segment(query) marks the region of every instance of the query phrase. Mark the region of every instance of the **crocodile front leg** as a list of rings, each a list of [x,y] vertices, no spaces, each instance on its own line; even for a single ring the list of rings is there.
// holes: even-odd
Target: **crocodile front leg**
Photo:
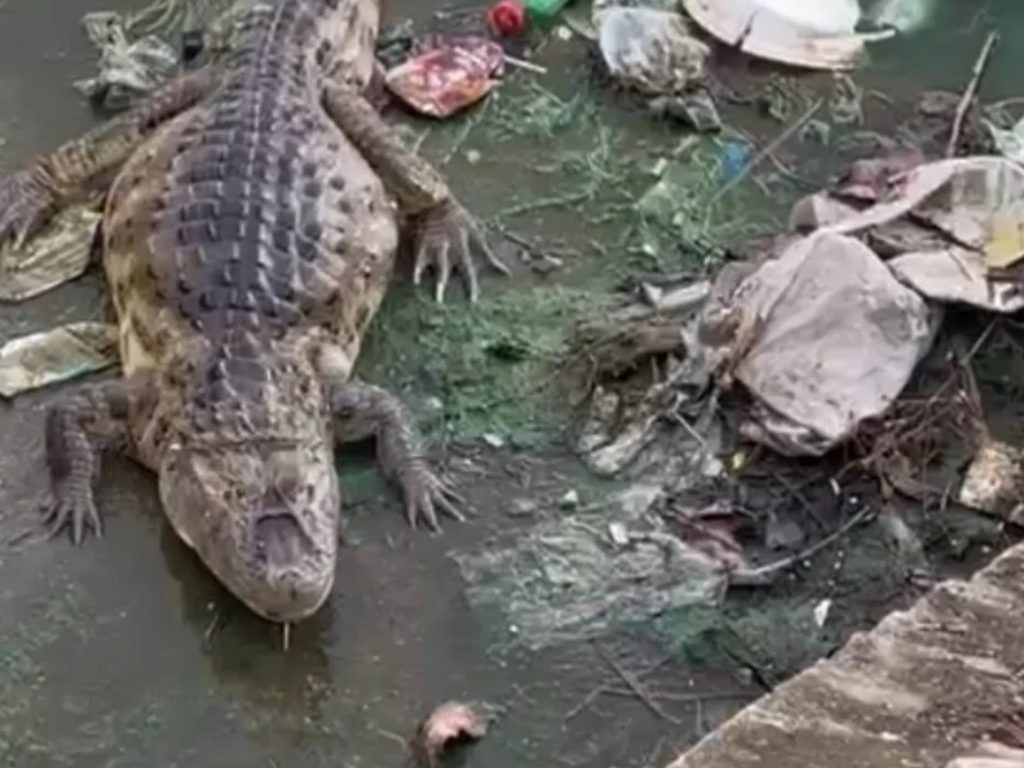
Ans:
[[[100,126],[82,137],[67,143],[50,153],[39,158],[27,168],[0,179],[0,246],[12,239],[22,243],[41,228],[62,206],[113,180],[113,176],[142,142],[164,123],[198,103],[213,88],[214,80],[208,71],[200,71],[179,78],[164,86],[134,109]]]
[[[131,422],[141,397],[147,391],[149,376],[102,383],[81,389],[66,399],[50,407],[47,414],[45,436],[47,461],[50,475],[52,500],[48,507],[45,521],[54,536],[68,526],[75,544],[81,543],[88,525],[98,537],[102,531],[101,522],[94,502],[93,485],[98,478],[102,453],[107,450],[127,450],[131,444]]]
[[[510,271],[491,250],[479,224],[454,197],[441,174],[431,165],[406,147],[363,95],[344,85],[332,84],[325,89],[323,100],[327,113],[364,156],[397,200],[404,215],[420,217],[420,234],[414,270],[414,283],[419,284],[427,267],[433,265],[437,275],[435,298],[442,302],[454,265],[458,266],[467,282],[471,301],[475,302],[479,295],[479,282],[471,248],[475,244],[493,268],[506,275]]]
[[[362,383],[349,381],[332,386],[330,401],[335,423],[335,437],[340,442],[358,441],[372,436],[376,438],[378,462],[387,476],[401,488],[404,498],[406,514],[409,525],[414,528],[421,517],[436,531],[440,530],[438,510],[461,522],[465,519],[455,504],[463,501],[451,488],[435,474],[423,454],[418,436],[410,418],[398,398],[379,387]]]

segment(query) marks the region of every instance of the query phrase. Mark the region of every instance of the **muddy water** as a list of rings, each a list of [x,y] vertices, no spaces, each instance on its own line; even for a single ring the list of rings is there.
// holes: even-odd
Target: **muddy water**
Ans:
[[[455,469],[481,519],[436,539],[405,530],[393,495],[376,480],[369,460],[357,454],[345,458],[352,521],[335,597],[315,620],[295,630],[290,651],[282,653],[280,635],[244,613],[218,588],[162,522],[151,476],[127,463],[112,461],[99,496],[108,534],[78,551],[65,542],[38,542],[31,538],[42,488],[41,418],[50,392],[24,397],[0,412],[0,763],[21,766],[398,766],[405,756],[400,740],[427,707],[451,696],[488,699],[509,709],[501,727],[470,756],[469,764],[501,768],[527,765],[642,766],[666,757],[736,707],[732,701],[675,709],[670,724],[635,701],[614,698],[567,721],[566,717],[609,672],[592,646],[564,648],[536,655],[497,651],[486,618],[468,611],[449,551],[466,546],[502,522],[502,504],[512,493],[554,496],[574,481],[575,466],[562,455],[544,456],[509,473],[521,459],[484,452],[464,457]],[[88,128],[94,119],[69,82],[91,72],[94,59],[77,21],[85,10],[134,6],[127,0],[0,0],[0,160],[5,168]],[[1024,29],[1024,12],[1011,0],[971,2],[940,1],[939,26],[879,53],[875,78],[884,87],[903,92],[962,83],[992,18],[998,18],[1010,49],[1012,29]],[[103,289],[91,276],[27,306],[0,310],[0,339],[102,311]],[[455,159],[450,168],[457,186],[482,207],[500,208],[509,177]],[[586,243],[575,213],[550,209],[520,225]],[[626,636],[608,641],[640,669],[662,653],[641,636]],[[1003,55],[994,64],[987,86],[995,94],[1012,96],[1019,85],[1013,56]],[[543,163],[544,149],[525,141],[493,158],[509,167]],[[722,675],[703,680],[680,668],[665,668],[680,686],[737,685]],[[553,69],[581,60],[562,44],[545,54]],[[630,119],[640,140],[664,141],[663,129]],[[418,0],[391,3],[391,15],[429,13]],[[551,88],[570,93],[576,84],[555,72]],[[470,145],[486,154],[489,147],[476,137]]]

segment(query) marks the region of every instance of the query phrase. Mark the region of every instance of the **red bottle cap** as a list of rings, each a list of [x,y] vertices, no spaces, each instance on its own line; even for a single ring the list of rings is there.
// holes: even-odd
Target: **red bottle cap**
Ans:
[[[487,20],[494,34],[501,36],[517,36],[522,34],[526,27],[526,13],[523,4],[517,0],[499,0],[488,9]]]

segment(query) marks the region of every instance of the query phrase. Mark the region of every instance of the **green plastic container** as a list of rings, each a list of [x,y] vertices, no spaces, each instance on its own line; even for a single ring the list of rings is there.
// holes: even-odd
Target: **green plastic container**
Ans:
[[[544,26],[552,24],[556,19],[559,13],[572,0],[521,0],[531,21],[539,25]]]

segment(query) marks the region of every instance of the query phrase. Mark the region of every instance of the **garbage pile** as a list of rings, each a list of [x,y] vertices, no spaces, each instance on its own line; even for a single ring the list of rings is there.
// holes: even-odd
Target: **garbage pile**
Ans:
[[[922,156],[904,155],[861,162],[832,188],[805,197],[794,205],[788,229],[756,262],[730,265],[709,288],[703,282],[689,289],[707,297],[699,309],[680,316],[652,311],[652,320],[634,329],[633,353],[642,358],[672,348],[671,369],[624,421],[598,385],[591,398],[589,424],[578,437],[578,450],[592,468],[605,474],[622,472],[655,439],[665,424],[685,421],[692,433],[702,427],[680,409],[700,410],[699,403],[712,392],[741,392],[738,432],[743,438],[789,457],[820,457],[850,442],[895,405],[932,345],[948,307],[956,304],[1003,316],[1024,308],[1018,273],[1024,250],[1024,167],[1006,157],[967,157],[925,162]],[[992,505],[983,500],[1006,492],[984,488],[975,469],[964,499],[985,511]],[[1006,451],[988,445],[978,460],[1007,462]],[[655,331],[668,342],[660,348],[650,342]],[[984,427],[979,423],[974,440],[984,442]],[[690,436],[675,430],[691,450]],[[1002,475],[1011,482],[1017,472]]]

